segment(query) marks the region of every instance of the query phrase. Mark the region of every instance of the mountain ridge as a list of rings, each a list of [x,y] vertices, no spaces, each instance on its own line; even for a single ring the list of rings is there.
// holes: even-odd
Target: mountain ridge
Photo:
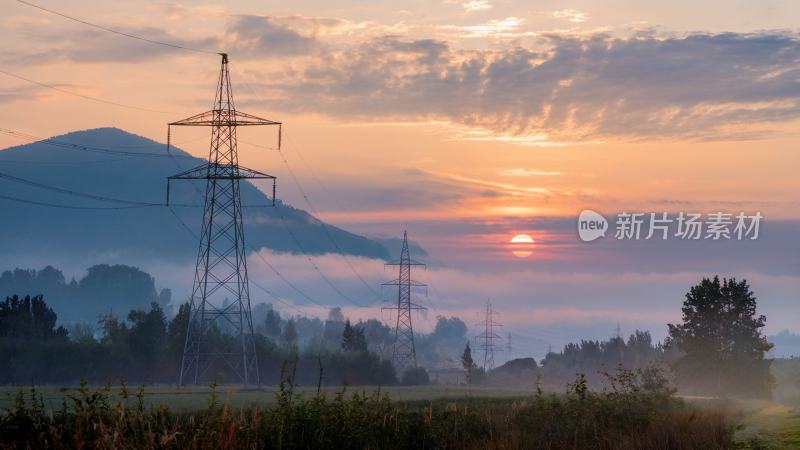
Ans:
[[[8,219],[0,222],[0,247],[8,256],[18,252],[97,254],[111,252],[124,255],[185,259],[196,254],[196,241],[172,215],[199,233],[203,186],[193,182],[173,183],[171,187],[171,209],[155,205],[165,203],[166,177],[206,162],[174,147],[166,155],[165,144],[116,128],[99,128],[68,133],[41,141],[0,149],[0,172],[33,182],[34,186],[6,178],[0,179],[0,213]],[[276,200],[274,208],[253,207],[244,209],[246,244],[253,249],[267,248],[279,252],[318,254],[335,253],[387,260],[393,253],[381,242],[355,234],[329,224],[325,225],[306,211]],[[242,182],[242,205],[272,205],[272,200],[249,182]],[[64,191],[46,190],[34,183],[60,188]],[[104,197],[113,201],[106,201],[73,193]],[[121,207],[116,210],[88,209],[110,207]],[[137,207],[135,202],[153,205]],[[47,207],[37,203],[59,205]],[[181,207],[176,205],[193,205],[197,207]]]

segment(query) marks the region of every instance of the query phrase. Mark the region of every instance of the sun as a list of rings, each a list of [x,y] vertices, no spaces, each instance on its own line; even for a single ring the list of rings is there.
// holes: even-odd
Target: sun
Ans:
[[[512,251],[513,255],[519,258],[527,258],[533,254],[533,246],[535,241],[527,234],[519,234],[510,239],[510,244]]]

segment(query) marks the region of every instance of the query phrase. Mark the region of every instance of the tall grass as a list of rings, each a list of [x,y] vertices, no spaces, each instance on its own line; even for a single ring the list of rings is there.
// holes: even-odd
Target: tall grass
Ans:
[[[396,403],[378,389],[371,393],[341,391],[331,397],[319,392],[308,399],[297,395],[291,377],[283,381],[277,393],[277,404],[266,409],[255,405],[235,410],[219,402],[213,393],[205,410],[191,413],[171,411],[166,405],[145,407],[142,389],[132,394],[125,385],[118,391],[109,387],[93,390],[83,383],[78,394],[64,401],[59,410],[48,411],[36,389],[19,392],[14,406],[0,416],[0,448],[185,449],[313,448],[370,449],[434,448],[439,449],[721,449],[730,447],[733,425],[724,414],[701,410],[673,397],[667,389],[646,389],[629,373],[621,373],[607,391],[590,392],[582,375],[564,394],[545,394],[539,390],[529,397],[512,399],[473,399]]]

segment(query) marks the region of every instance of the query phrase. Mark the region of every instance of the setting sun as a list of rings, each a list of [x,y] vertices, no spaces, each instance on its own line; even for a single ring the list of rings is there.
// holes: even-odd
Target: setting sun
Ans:
[[[534,241],[529,235],[525,234],[519,234],[515,236],[510,240],[513,255],[519,258],[525,258],[531,256],[533,252],[533,247]]]

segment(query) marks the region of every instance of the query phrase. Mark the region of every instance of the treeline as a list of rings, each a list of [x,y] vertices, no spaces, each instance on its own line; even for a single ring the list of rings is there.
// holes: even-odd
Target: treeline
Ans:
[[[86,275],[78,279],[67,279],[61,271],[49,265],[42,270],[22,269],[7,270],[0,274],[0,299],[15,295],[42,296],[57,315],[59,324],[67,329],[72,340],[91,335],[101,341],[108,324],[102,323],[110,314],[130,326],[137,325],[127,317],[130,311],[148,311],[155,302],[168,319],[176,315],[178,305],[171,303],[171,290],[157,289],[154,277],[138,268],[130,266],[101,264],[88,268]],[[266,337],[279,348],[294,345],[305,352],[316,353],[339,350],[346,320],[341,308],[335,307],[330,310],[327,319],[301,316],[284,317],[269,304],[260,303],[253,305],[252,313],[256,332]],[[455,317],[438,319],[433,333],[415,333],[418,364],[429,369],[458,367],[458,354],[468,338],[466,323]],[[363,331],[369,351],[385,359],[391,358],[394,339],[393,329],[375,318],[352,325]]]
[[[94,323],[99,315],[113,314],[124,315],[129,311],[136,309],[147,309],[151,303],[158,303],[162,309],[169,308],[172,292],[168,289],[156,290],[155,279],[149,274],[133,266],[100,264],[88,268],[86,275],[80,278],[67,280],[62,271],[50,266],[40,270],[22,269],[7,270],[0,274],[0,298],[17,295],[43,296],[58,316],[61,324],[67,324],[68,328],[77,323]]]
[[[560,390],[578,374],[583,374],[588,386],[594,389],[602,388],[608,378],[608,374],[622,368],[629,370],[637,370],[659,365],[664,369],[668,369],[664,364],[675,356],[675,352],[666,348],[660,343],[654,343],[649,332],[637,330],[626,339],[617,335],[607,340],[583,340],[579,343],[569,343],[559,352],[549,352],[539,363],[533,358],[520,358],[512,360],[488,372],[479,367],[473,357],[471,348],[468,343],[461,356],[461,366],[465,370],[466,380],[471,384],[491,386],[514,386],[526,389],[541,388],[548,390]]]
[[[253,307],[254,326],[257,331],[274,341],[288,345],[293,344],[302,350],[313,353],[328,350],[334,350],[340,347],[347,320],[340,307],[331,308],[326,319],[302,316],[284,317],[269,304],[262,303]],[[426,333],[415,332],[415,345],[418,364],[429,369],[458,367],[458,357],[468,337],[466,324],[458,317],[438,316],[433,332]],[[393,328],[376,319],[369,319],[352,325],[363,334],[368,350],[386,359],[391,359],[395,336]]]
[[[96,324],[81,321],[67,328],[58,324],[58,315],[41,296],[11,297],[0,303],[0,359],[5,367],[0,373],[0,384],[21,383],[47,384],[58,383],[75,383],[84,378],[95,384],[123,377],[133,382],[172,383],[176,381],[185,339],[189,313],[188,304],[183,304],[171,319],[160,305],[152,302],[149,309],[132,309],[122,318],[108,312],[101,315]],[[326,320],[301,316],[284,318],[269,305],[262,304],[254,308],[255,338],[261,383],[274,385],[279,381],[282,368],[286,362],[300,385],[317,385],[321,378],[324,385],[360,384],[387,385],[398,383],[413,384],[428,383],[429,377],[424,368],[408,374],[396,374],[390,362],[394,334],[391,328],[374,319],[351,324],[338,307],[332,308]],[[457,318],[439,317],[433,333],[419,336],[420,365],[447,359],[438,355],[454,353],[466,338],[466,326]],[[221,330],[213,330],[206,338],[217,342],[234,338]],[[232,381],[219,374],[219,382]]]
[[[669,332],[664,344],[653,343],[649,332],[637,330],[626,339],[618,336],[605,341],[584,340],[577,344],[569,343],[558,353],[549,352],[538,367],[532,358],[513,360],[486,374],[475,365],[468,344],[462,355],[461,362],[470,383],[509,386],[514,383],[529,385],[531,377],[536,377],[538,385],[553,389],[563,388],[563,382],[578,374],[583,374],[589,386],[596,388],[601,387],[608,374],[621,367],[632,370],[646,369],[654,364],[664,369],[673,384],[684,393],[704,395],[769,398],[775,386],[775,380],[770,369],[773,361],[766,356],[772,346],[761,330],[766,326],[766,317],[756,313],[756,297],[745,280],[713,278],[705,278],[687,292],[682,309],[682,323],[668,324]]]
[[[560,353],[550,352],[540,363],[531,357],[513,360],[486,374],[473,360],[465,323],[456,317],[439,317],[433,333],[416,335],[418,365],[429,369],[462,367],[463,371],[458,377],[439,381],[503,386],[538,387],[559,390],[577,374],[584,374],[589,387],[600,387],[605,374],[620,367],[637,370],[659,362],[682,392],[707,395],[769,396],[774,386],[767,353],[772,346],[761,332],[767,319],[756,314],[756,298],[745,280],[705,278],[685,295],[682,323],[668,324],[669,334],[664,344],[653,342],[649,332],[637,330],[626,339],[619,336],[603,341],[586,340],[566,345]],[[0,303],[0,383],[73,383],[85,377],[96,384],[123,376],[134,382],[175,383],[183,349],[189,312],[185,303],[171,319],[159,302],[152,302],[148,308],[133,308],[122,317],[109,313],[101,314],[96,326],[86,322],[75,323],[68,329],[58,324],[58,315],[41,296],[20,298],[13,296]],[[397,375],[389,362],[395,335],[390,327],[375,319],[351,324],[339,308],[331,309],[326,320],[299,316],[284,318],[269,305],[261,304],[253,309],[256,348],[262,384],[277,384],[285,361],[290,363],[298,384],[315,385],[321,380],[325,385],[358,384],[428,383],[426,370]],[[115,266],[95,266],[90,278],[102,273],[126,272],[153,288],[143,291],[148,295],[156,295],[152,279],[142,278],[138,272]],[[208,339],[234,339],[220,329],[208,335]],[[83,280],[67,284],[79,286],[94,286]],[[46,270],[35,274],[39,277],[54,275]],[[109,289],[116,304],[116,289]]]
[[[661,343],[654,343],[649,332],[637,330],[626,339],[617,335],[605,341],[595,340],[583,340],[579,343],[568,343],[560,353],[548,353],[542,362],[541,375],[542,382],[551,387],[558,387],[563,385],[562,380],[574,377],[576,373],[585,374],[588,383],[593,387],[599,387],[606,378],[604,374],[613,371],[618,367],[624,367],[630,369],[640,369],[659,362],[666,363],[672,357],[673,353],[668,351]]]
[[[72,334],[57,324],[57,315],[40,296],[20,298],[13,296],[0,303],[0,359],[4,366],[0,374],[0,384],[22,383],[32,384],[75,383],[82,379],[99,384],[122,377],[134,382],[175,383],[184,343],[189,311],[188,304],[182,305],[174,318],[168,320],[161,306],[154,302],[149,310],[131,310],[124,320],[110,314],[100,317],[98,337],[93,330],[75,327]],[[256,347],[262,384],[276,384],[280,379],[282,366],[289,361],[299,384],[316,385],[321,377],[325,385],[359,384],[389,385],[397,382],[394,370],[389,362],[360,345],[352,346],[354,329],[360,337],[363,330],[345,322],[335,344],[316,348],[312,351],[299,351],[294,323],[291,319],[284,325],[282,334],[274,339],[256,332]],[[209,339],[228,339],[232,337],[219,333]]]

